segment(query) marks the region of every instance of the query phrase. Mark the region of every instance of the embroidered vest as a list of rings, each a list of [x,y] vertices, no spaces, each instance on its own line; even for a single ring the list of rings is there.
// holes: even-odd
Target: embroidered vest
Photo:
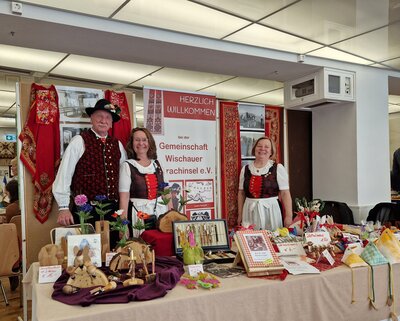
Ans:
[[[277,163],[274,163],[270,168],[268,173],[260,176],[252,175],[247,164],[245,168],[244,179],[244,189],[246,197],[251,198],[265,198],[274,197],[278,196],[279,192],[279,188],[277,180]]]
[[[131,180],[132,182],[130,188],[130,198],[153,199],[157,197],[157,192],[160,191],[159,185],[164,182],[163,177],[163,173],[159,163],[156,159],[154,163],[156,168],[154,174],[141,174],[136,167],[128,162],[131,172]],[[149,184],[146,180],[148,175],[155,175],[157,183],[155,187],[150,187],[150,194],[149,191]],[[155,188],[156,191],[152,190]]]
[[[81,133],[85,147],[85,151],[77,164],[73,175],[71,188],[73,195],[85,194],[89,200],[94,200],[95,196],[100,195],[105,195],[110,200],[118,200],[119,176],[119,163],[121,156],[118,140],[108,136],[104,144],[95,134],[92,130],[88,130]]]

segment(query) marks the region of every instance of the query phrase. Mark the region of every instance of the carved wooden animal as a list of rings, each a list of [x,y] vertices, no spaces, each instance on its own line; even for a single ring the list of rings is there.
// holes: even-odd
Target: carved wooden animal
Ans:
[[[62,264],[64,260],[64,252],[60,246],[53,244],[48,244],[41,248],[41,249],[38,255],[39,265],[42,266],[62,265]]]
[[[122,248],[117,249],[118,253],[114,256],[110,262],[110,266],[109,267],[110,271],[115,272],[119,272],[117,271],[129,269],[129,263],[130,259],[129,252],[129,247],[133,251],[133,255],[136,257],[135,261],[138,265],[143,263],[142,257],[144,256],[146,264],[152,262],[152,252],[150,246],[146,243],[142,241],[130,241]]]
[[[63,289],[64,294],[69,294],[74,293],[75,288],[84,288],[96,286],[106,286],[109,282],[106,275],[99,269],[93,265],[88,254],[90,249],[86,246],[82,251],[77,247],[74,248],[74,252],[76,256],[74,260],[74,265],[67,268],[66,271],[70,276],[66,284]]]

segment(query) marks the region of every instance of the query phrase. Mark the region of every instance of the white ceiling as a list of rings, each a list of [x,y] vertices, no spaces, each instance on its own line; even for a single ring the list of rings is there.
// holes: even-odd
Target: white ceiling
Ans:
[[[192,91],[203,91],[216,94],[218,98],[266,104],[283,105],[282,82],[314,71],[317,67],[307,64],[307,57],[320,57],[400,71],[400,0],[196,0],[43,0],[19,1],[22,6],[22,14],[12,14],[10,0],[0,0],[0,117],[15,117],[15,81],[26,77],[38,81],[67,79],[90,82],[99,85],[136,89],[146,86],[152,86]],[[400,111],[400,82],[398,78],[389,78],[389,109],[393,112]],[[305,63],[297,63],[297,54],[305,54]],[[283,55],[287,61],[280,60]]]

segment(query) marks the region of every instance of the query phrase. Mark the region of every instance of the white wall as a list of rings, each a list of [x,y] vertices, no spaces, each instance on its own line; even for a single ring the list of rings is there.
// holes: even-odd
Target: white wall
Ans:
[[[356,73],[356,102],[340,106],[336,105],[313,109],[313,191],[314,197],[345,202],[349,205],[353,212],[356,223],[367,217],[369,209],[379,202],[385,202],[390,200],[390,166],[388,104],[388,78],[386,73],[376,69],[360,66],[353,66]]]
[[[392,166],[392,162],[393,154],[396,149],[400,148],[400,113],[394,113],[389,115],[389,125],[390,135],[389,133],[390,139],[390,166]]]

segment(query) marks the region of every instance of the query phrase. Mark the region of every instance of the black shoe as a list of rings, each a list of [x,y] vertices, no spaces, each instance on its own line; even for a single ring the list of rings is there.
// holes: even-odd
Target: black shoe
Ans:
[[[19,277],[17,276],[11,276],[13,277],[9,277],[9,279],[11,291],[15,291],[19,285]]]

